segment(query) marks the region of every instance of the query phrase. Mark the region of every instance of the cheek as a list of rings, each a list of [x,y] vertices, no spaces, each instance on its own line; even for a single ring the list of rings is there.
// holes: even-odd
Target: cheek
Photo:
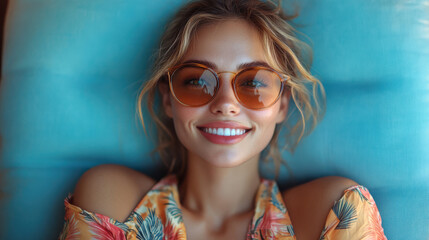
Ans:
[[[202,115],[202,108],[200,107],[197,108],[193,107],[188,107],[184,106],[176,101],[174,101],[173,100],[171,109],[173,121],[178,124],[189,124]]]
[[[277,122],[278,122],[278,117],[279,107],[276,105],[271,108],[265,109],[266,110],[254,111],[248,114],[251,115],[251,119],[258,124],[263,128],[273,128],[275,127]]]
[[[252,112],[251,117],[257,126],[259,137],[260,144],[264,145],[264,147],[270,142],[273,136],[277,122],[278,118],[278,108],[272,108],[274,109],[269,109],[260,111],[256,111]]]
[[[189,135],[197,132],[197,129],[194,129],[192,122],[193,123],[202,116],[202,109],[200,108],[186,107],[177,102],[173,102],[171,110],[172,114],[173,124],[174,122],[175,131],[181,143],[186,147],[186,140],[189,139]]]

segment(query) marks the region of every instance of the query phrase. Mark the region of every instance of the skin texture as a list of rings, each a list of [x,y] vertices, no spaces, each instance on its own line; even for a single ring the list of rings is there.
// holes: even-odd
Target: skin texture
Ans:
[[[253,110],[242,107],[235,97],[230,83],[233,73],[221,73],[220,77],[221,85],[217,96],[207,105],[199,107],[185,107],[171,96],[167,85],[161,85],[162,103],[167,115],[172,118],[178,137],[188,151],[188,167],[186,176],[179,186],[179,193],[188,239],[245,239],[248,225],[253,215],[255,195],[260,182],[258,163],[261,151],[266,147],[272,137],[276,124],[285,120],[289,98],[285,92],[276,103],[264,110]],[[81,207],[123,221],[155,182],[147,176],[130,169],[113,165],[103,165],[92,169],[85,173],[77,185],[74,194],[73,203]],[[209,61],[216,65],[215,71],[230,71],[237,72],[240,64],[256,61],[270,62],[263,49],[262,42],[256,30],[244,20],[227,20],[223,22],[203,26],[198,31],[182,61],[195,60]],[[335,200],[339,199],[346,188],[357,184],[351,180],[339,177],[326,177],[286,190],[283,194],[294,228],[298,240],[317,239],[321,232],[327,215]],[[207,140],[196,126],[212,122],[227,122],[241,125],[251,129],[247,136],[237,143],[231,144],[216,144]]]

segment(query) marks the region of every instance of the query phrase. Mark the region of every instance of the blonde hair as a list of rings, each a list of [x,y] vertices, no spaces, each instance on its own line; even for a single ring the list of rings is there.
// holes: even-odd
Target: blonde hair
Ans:
[[[201,0],[191,2],[182,7],[167,27],[162,37],[155,59],[152,76],[142,87],[138,96],[137,109],[141,123],[145,129],[142,111],[142,104],[145,96],[148,109],[157,127],[158,145],[156,149],[162,160],[169,168],[169,173],[173,172],[182,177],[186,170],[186,150],[179,140],[175,132],[172,120],[166,116],[162,108],[162,104],[154,104],[158,86],[162,82],[166,82],[166,73],[169,68],[178,64],[187,51],[190,44],[197,31],[202,25],[224,21],[228,19],[243,19],[255,27],[261,35],[268,58],[272,60],[275,69],[291,76],[291,80],[287,82],[286,92],[290,94],[294,104],[289,104],[289,113],[285,122],[277,126],[272,138],[267,148],[263,151],[264,161],[273,160],[277,179],[281,163],[285,164],[288,169],[288,165],[282,159],[278,142],[281,130],[284,128],[286,137],[282,150],[288,150],[293,152],[302,138],[311,132],[323,116],[325,111],[325,91],[319,80],[310,74],[309,70],[311,63],[311,48],[305,43],[297,38],[297,32],[288,22],[298,15],[288,16],[282,12],[280,3],[276,4],[270,1],[248,0]]]

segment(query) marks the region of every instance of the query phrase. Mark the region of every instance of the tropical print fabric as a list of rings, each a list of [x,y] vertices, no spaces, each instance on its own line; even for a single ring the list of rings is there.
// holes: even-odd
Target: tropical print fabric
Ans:
[[[71,204],[72,195],[70,193],[64,201],[65,205],[65,223],[59,239],[82,239],[153,240],[186,240],[186,231],[182,217],[182,213],[178,193],[177,179],[175,175],[168,175],[159,181],[143,198],[125,221],[121,222],[103,215],[87,211]],[[335,202],[327,217],[325,225],[319,240],[346,239],[350,240],[361,239],[386,239],[381,226],[381,219],[376,205],[371,195],[365,187],[358,185],[347,189],[339,200]],[[280,191],[275,181],[261,178],[261,183],[255,198],[255,210],[253,218],[249,224],[247,240],[258,240],[262,239],[269,240],[279,239],[284,240],[292,240],[296,239],[291,221]]]

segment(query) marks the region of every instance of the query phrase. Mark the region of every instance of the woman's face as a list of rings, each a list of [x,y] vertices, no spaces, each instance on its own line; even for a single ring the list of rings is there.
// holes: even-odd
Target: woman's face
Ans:
[[[265,148],[272,138],[276,124],[283,121],[287,112],[288,99],[285,93],[273,106],[259,110],[253,110],[242,106],[235,97],[231,84],[231,80],[234,74],[228,73],[219,73],[220,88],[213,100],[204,106],[196,107],[184,106],[173,97],[166,86],[162,87],[163,103],[167,115],[173,119],[176,133],[180,141],[188,151],[188,157],[200,159],[218,167],[234,167],[252,159],[258,159],[261,151]],[[226,21],[203,26],[198,31],[182,61],[201,61],[210,62],[216,72],[229,71],[238,73],[240,65],[257,61],[269,63],[257,30],[243,20],[226,20]],[[236,136],[223,136],[227,132],[235,132]],[[212,133],[216,128],[216,134]],[[244,134],[240,135],[245,130]]]

